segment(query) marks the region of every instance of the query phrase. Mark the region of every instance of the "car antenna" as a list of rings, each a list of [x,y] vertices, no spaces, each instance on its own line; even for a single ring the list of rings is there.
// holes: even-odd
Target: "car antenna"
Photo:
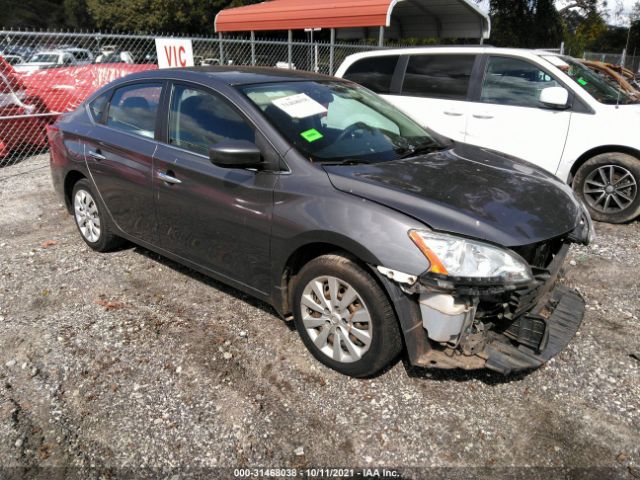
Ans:
[[[631,22],[628,31],[627,39],[625,48],[623,51],[621,61],[621,69],[619,81],[619,86],[616,105],[616,109],[619,109],[621,95],[623,86],[622,83],[622,79],[624,74],[624,70],[626,61],[626,55],[628,51],[630,42],[630,37],[632,26]]]

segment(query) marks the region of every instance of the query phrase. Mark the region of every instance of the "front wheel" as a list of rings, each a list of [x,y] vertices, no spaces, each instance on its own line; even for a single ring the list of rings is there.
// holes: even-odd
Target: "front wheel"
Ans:
[[[638,190],[640,183],[640,160],[628,154],[614,152],[601,154],[590,159],[581,166],[575,176],[572,186],[585,202],[593,219],[598,221],[618,224],[632,221],[640,215],[640,196]]]
[[[341,373],[356,377],[368,377],[374,375],[392,363],[402,349],[400,332],[394,312],[385,293],[370,274],[350,259],[337,255],[324,255],[313,260],[303,267],[295,281],[293,296],[294,315],[296,327],[305,345],[319,361]]]

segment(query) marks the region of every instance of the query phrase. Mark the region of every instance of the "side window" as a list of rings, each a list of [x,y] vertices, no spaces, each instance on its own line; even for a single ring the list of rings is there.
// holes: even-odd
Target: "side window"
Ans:
[[[222,98],[216,95],[181,85],[175,85],[173,89],[169,118],[169,143],[199,154],[207,155],[210,146],[225,140],[240,140],[255,141],[255,132],[234,109]]]
[[[401,94],[409,96],[458,100],[466,100],[467,93],[475,60],[475,55],[413,55],[408,62]]]
[[[144,84],[138,84],[122,87],[115,91],[111,100],[106,124],[111,127],[133,134],[149,138],[154,138],[156,116],[162,87],[157,83],[146,83]]]
[[[103,113],[107,106],[108,101],[111,91],[107,91],[109,92],[104,93],[98,97],[93,100],[89,105],[89,109],[92,117],[95,122],[101,122],[103,117]]]
[[[528,107],[539,107],[540,92],[546,88],[560,86],[558,82],[547,73],[535,65],[523,60],[513,58],[493,56],[489,58],[482,89],[481,102]]]
[[[373,91],[380,94],[389,94],[391,89],[391,84],[393,76],[399,57],[400,56],[376,56],[374,57],[368,57],[357,61],[348,68],[344,75],[344,78],[360,84]]]

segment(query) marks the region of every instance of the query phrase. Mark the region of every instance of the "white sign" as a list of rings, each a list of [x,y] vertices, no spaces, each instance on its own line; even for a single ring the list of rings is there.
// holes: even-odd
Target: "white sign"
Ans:
[[[327,110],[324,106],[303,93],[272,100],[272,103],[293,118],[304,118],[319,114],[323,114],[327,112]]]
[[[192,43],[191,39],[160,38],[156,38],[155,41],[159,68],[173,68],[194,66]]]

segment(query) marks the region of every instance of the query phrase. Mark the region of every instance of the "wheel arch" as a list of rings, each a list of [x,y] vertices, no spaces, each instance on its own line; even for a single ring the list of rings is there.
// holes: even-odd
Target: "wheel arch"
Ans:
[[[351,239],[338,235],[320,239],[316,235],[314,240],[310,239],[301,242],[287,255],[285,261],[276,269],[279,294],[277,300],[277,308],[286,319],[291,313],[291,288],[292,281],[300,270],[310,261],[320,256],[328,254],[343,254],[364,268],[369,269],[368,265],[377,264],[377,258],[370,251]]]
[[[418,364],[420,359],[429,348],[429,344],[424,330],[419,328],[423,323],[417,303],[413,301],[400,289],[399,285],[390,280],[376,270],[377,261],[366,260],[349,248],[337,243],[316,241],[303,244],[297,247],[289,256],[281,271],[278,303],[276,307],[285,319],[291,319],[293,301],[292,296],[293,290],[292,285],[295,277],[305,264],[317,257],[328,254],[337,254],[345,256],[370,273],[375,282],[379,285],[386,296],[393,310],[400,329],[403,346],[413,364]]]
[[[70,170],[66,175],[64,181],[64,195],[65,205],[69,213],[73,213],[72,198],[73,188],[77,182],[87,177],[81,172],[77,170]]]
[[[572,165],[567,183],[571,185],[579,168],[586,162],[595,156],[607,153],[623,153],[634,157],[640,161],[640,150],[631,147],[619,145],[604,145],[592,149],[582,154]]]

